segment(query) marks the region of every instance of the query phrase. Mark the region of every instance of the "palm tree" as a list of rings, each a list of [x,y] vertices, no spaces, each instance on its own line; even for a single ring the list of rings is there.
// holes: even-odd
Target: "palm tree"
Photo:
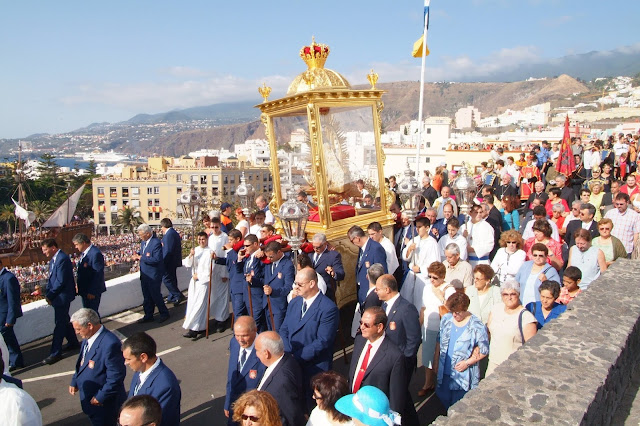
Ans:
[[[52,213],[52,209],[49,203],[43,200],[36,200],[29,203],[29,208],[35,215],[35,221],[39,224],[44,223]]]
[[[137,227],[145,222],[135,208],[126,206],[119,213],[118,211],[118,216],[114,224],[116,228],[122,232],[126,231],[134,234]]]
[[[0,209],[0,222],[6,222],[8,234],[12,234],[11,221],[15,223],[16,219],[15,214],[15,207],[11,205],[3,205]]]

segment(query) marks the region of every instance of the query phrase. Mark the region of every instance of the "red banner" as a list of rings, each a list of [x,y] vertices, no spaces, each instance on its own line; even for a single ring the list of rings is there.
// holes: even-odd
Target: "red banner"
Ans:
[[[571,139],[569,127],[569,119],[567,114],[565,122],[564,135],[557,164],[556,169],[559,173],[563,174],[568,177],[575,169],[576,166],[572,151],[571,144]]]

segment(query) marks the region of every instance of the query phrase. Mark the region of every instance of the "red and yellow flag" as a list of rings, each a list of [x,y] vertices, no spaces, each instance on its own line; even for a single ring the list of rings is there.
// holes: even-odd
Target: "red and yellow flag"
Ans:
[[[563,174],[568,177],[575,169],[576,166],[572,151],[571,144],[571,139],[569,127],[569,119],[567,114],[565,122],[564,134],[556,167],[556,169],[559,173]]]

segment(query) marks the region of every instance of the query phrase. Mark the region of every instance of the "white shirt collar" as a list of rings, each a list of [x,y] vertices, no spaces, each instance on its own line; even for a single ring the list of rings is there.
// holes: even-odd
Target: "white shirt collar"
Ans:
[[[140,373],[139,376],[139,386],[141,386],[151,373],[154,369],[158,367],[160,362],[160,358],[158,356],[157,358],[153,365],[145,371]]]
[[[255,344],[255,340],[254,339],[254,343],[250,344],[252,345],[247,348],[242,348],[241,346],[238,355],[238,360],[239,362],[242,356],[242,352],[245,351],[247,352],[247,360],[249,356],[254,349]]]
[[[256,389],[261,390],[262,387],[266,380],[279,363],[283,358],[284,354],[283,355],[266,369],[262,379],[261,380],[259,385]]]
[[[305,298],[304,300],[307,304],[307,310],[309,309],[320,293],[320,291],[318,291],[315,295],[308,298]]]
[[[82,257],[86,256],[93,245],[91,243],[82,253]]]
[[[591,221],[587,223],[583,222],[582,223],[582,228],[585,229],[589,230],[593,222],[593,220],[591,220]]]
[[[399,298],[400,294],[398,293],[385,303],[387,303],[386,312],[385,312],[388,317],[391,308],[398,298]]]
[[[104,328],[105,327],[101,325],[97,332],[87,340],[87,351],[89,350],[99,335],[100,335]]]

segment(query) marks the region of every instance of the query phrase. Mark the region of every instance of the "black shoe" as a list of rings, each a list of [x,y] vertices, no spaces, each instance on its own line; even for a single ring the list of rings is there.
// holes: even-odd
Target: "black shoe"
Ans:
[[[197,331],[199,332],[195,332],[195,336],[192,339],[192,341],[196,341],[205,336],[206,332],[207,331]]]
[[[171,317],[168,315],[164,316],[160,316],[157,321],[158,323],[162,323],[168,320]]]
[[[197,332],[192,330],[188,330],[187,332],[182,335],[183,337],[188,338],[193,338],[197,336]]]
[[[217,327],[216,331],[219,333],[223,333],[227,328],[225,324],[226,323],[220,322]]]
[[[177,301],[173,301],[173,303],[174,307],[178,306],[183,302],[187,300],[187,298],[183,295],[181,294]]]
[[[42,361],[43,364],[47,365],[51,365],[56,363],[62,359],[62,356],[60,355],[56,355],[58,356],[49,356]]]
[[[63,346],[62,350],[65,351],[73,351],[78,350],[80,349],[80,345],[77,341],[76,343],[67,343],[67,344]]]
[[[144,317],[136,321],[136,323],[148,323],[153,322],[153,318],[151,317]]]

